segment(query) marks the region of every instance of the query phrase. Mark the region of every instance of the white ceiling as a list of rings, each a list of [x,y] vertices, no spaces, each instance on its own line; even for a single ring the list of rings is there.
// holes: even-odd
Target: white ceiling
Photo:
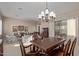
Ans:
[[[4,16],[15,18],[22,19],[35,20],[36,20],[39,13],[45,9],[46,5],[46,3],[44,2],[0,2],[0,6],[1,12],[2,12]],[[77,2],[48,2],[48,7],[50,11],[54,11],[55,12],[57,17],[63,15],[65,14],[63,13],[66,13],[70,11],[79,10],[79,3]]]

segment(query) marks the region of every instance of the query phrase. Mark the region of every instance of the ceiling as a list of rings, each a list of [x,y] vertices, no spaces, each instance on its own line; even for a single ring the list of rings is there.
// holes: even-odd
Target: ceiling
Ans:
[[[37,20],[37,17],[40,12],[44,10],[45,10],[46,6],[46,3],[44,2],[0,2],[0,9],[3,15],[7,17],[19,19],[32,20]],[[48,2],[47,5],[48,3],[48,7],[50,11],[54,11],[55,12],[57,17],[64,15],[66,14],[64,13],[69,13],[71,11],[76,11],[74,10],[78,11],[79,9],[79,3],[77,2]]]

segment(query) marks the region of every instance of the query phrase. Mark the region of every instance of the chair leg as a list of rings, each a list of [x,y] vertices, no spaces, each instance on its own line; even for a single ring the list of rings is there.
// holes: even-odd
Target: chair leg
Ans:
[[[32,50],[30,45],[30,52]]]
[[[74,56],[74,52],[72,52],[72,56]]]
[[[38,49],[40,48],[36,47],[36,51],[38,51]]]
[[[35,46],[33,46],[33,50],[35,53]]]

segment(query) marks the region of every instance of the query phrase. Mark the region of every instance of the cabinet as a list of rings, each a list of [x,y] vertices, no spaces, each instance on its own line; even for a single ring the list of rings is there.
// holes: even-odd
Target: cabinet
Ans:
[[[67,21],[65,20],[61,20],[63,21],[55,21],[55,28],[54,26],[55,30],[55,35],[60,35],[61,34],[65,39],[67,36]]]

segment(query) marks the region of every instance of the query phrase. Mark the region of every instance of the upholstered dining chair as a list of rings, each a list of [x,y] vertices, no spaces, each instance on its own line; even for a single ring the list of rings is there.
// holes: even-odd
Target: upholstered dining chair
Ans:
[[[50,56],[68,56],[68,52],[71,44],[71,39],[70,38],[66,44],[65,46],[64,44],[63,50],[57,50],[59,49],[54,50],[50,51],[52,52],[47,54]]]
[[[28,46],[25,47],[23,44],[22,39],[20,39],[19,42],[22,55],[23,56],[37,56],[39,52],[40,51],[33,51],[32,46],[32,44]],[[30,51],[28,53],[27,50],[25,49],[30,48]]]
[[[3,40],[0,44],[0,56],[3,56]]]
[[[68,53],[69,56],[74,56],[74,50],[76,45],[77,39],[75,38],[72,43],[71,47]]]

